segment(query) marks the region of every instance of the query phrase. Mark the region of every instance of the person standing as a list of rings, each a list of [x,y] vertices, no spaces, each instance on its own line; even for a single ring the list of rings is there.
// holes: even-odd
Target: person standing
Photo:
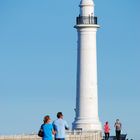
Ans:
[[[106,140],[108,140],[110,135],[110,127],[108,121],[107,121],[104,126],[105,139]]]
[[[68,130],[69,128],[67,122],[63,119],[63,115],[62,112],[58,112],[57,115],[57,121],[56,119],[53,123],[53,125],[55,132],[55,140],[65,140],[65,130]]]
[[[121,134],[122,125],[120,121],[118,120],[120,119],[117,119],[114,125],[116,133],[116,139],[119,140],[120,140]]]
[[[42,124],[40,129],[40,133],[43,133],[38,136],[42,137],[42,140],[53,140],[53,138],[52,134],[55,134],[55,132],[53,128],[53,125],[51,124],[51,120],[49,115],[48,115],[44,117],[44,124]]]

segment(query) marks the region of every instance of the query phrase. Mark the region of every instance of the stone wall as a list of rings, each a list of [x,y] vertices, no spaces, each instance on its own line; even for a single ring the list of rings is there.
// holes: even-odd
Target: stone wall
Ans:
[[[66,136],[66,140],[101,140],[102,138],[101,132],[100,131],[90,132],[74,131],[68,131]],[[41,140],[41,138],[34,134],[35,135],[21,135],[5,136],[0,136],[0,140]]]

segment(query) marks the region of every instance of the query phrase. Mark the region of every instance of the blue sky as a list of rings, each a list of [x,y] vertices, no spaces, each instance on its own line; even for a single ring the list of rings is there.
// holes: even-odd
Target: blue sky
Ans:
[[[1,0],[0,3],[0,82],[0,134],[12,134],[29,133],[38,131],[44,115],[48,114],[51,116],[52,120],[56,118],[56,113],[61,110],[70,126],[74,118],[74,114],[76,90],[76,61],[77,35],[76,31],[73,27],[75,24],[75,17],[79,15],[79,0],[63,0],[59,1],[45,0],[40,1],[38,0]],[[140,7],[139,9],[140,2],[137,0],[117,0],[115,1],[111,0],[105,1],[99,0],[95,0],[95,13],[98,17],[98,21],[101,27],[98,31],[97,36],[98,70],[98,83],[99,105],[99,114],[101,122],[104,123],[107,119],[111,126],[111,134],[114,134],[114,130],[113,126],[116,118],[120,119],[123,125],[123,133],[127,133],[131,138],[138,139],[140,136],[139,132],[140,102],[139,103],[140,95],[139,93],[140,89],[139,82],[140,84],[140,54],[139,56],[140,48],[140,27],[139,29],[140,21]]]

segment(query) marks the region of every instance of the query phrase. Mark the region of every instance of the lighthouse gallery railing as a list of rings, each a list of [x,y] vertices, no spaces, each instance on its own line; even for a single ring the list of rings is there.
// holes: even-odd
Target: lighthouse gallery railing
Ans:
[[[76,19],[76,24],[97,24],[97,17],[89,16],[78,16]]]

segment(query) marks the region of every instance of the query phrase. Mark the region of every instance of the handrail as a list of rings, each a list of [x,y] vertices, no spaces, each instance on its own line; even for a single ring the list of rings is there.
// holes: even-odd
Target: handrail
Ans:
[[[78,16],[76,19],[76,24],[97,24],[97,17],[95,16],[96,17],[90,16]]]

